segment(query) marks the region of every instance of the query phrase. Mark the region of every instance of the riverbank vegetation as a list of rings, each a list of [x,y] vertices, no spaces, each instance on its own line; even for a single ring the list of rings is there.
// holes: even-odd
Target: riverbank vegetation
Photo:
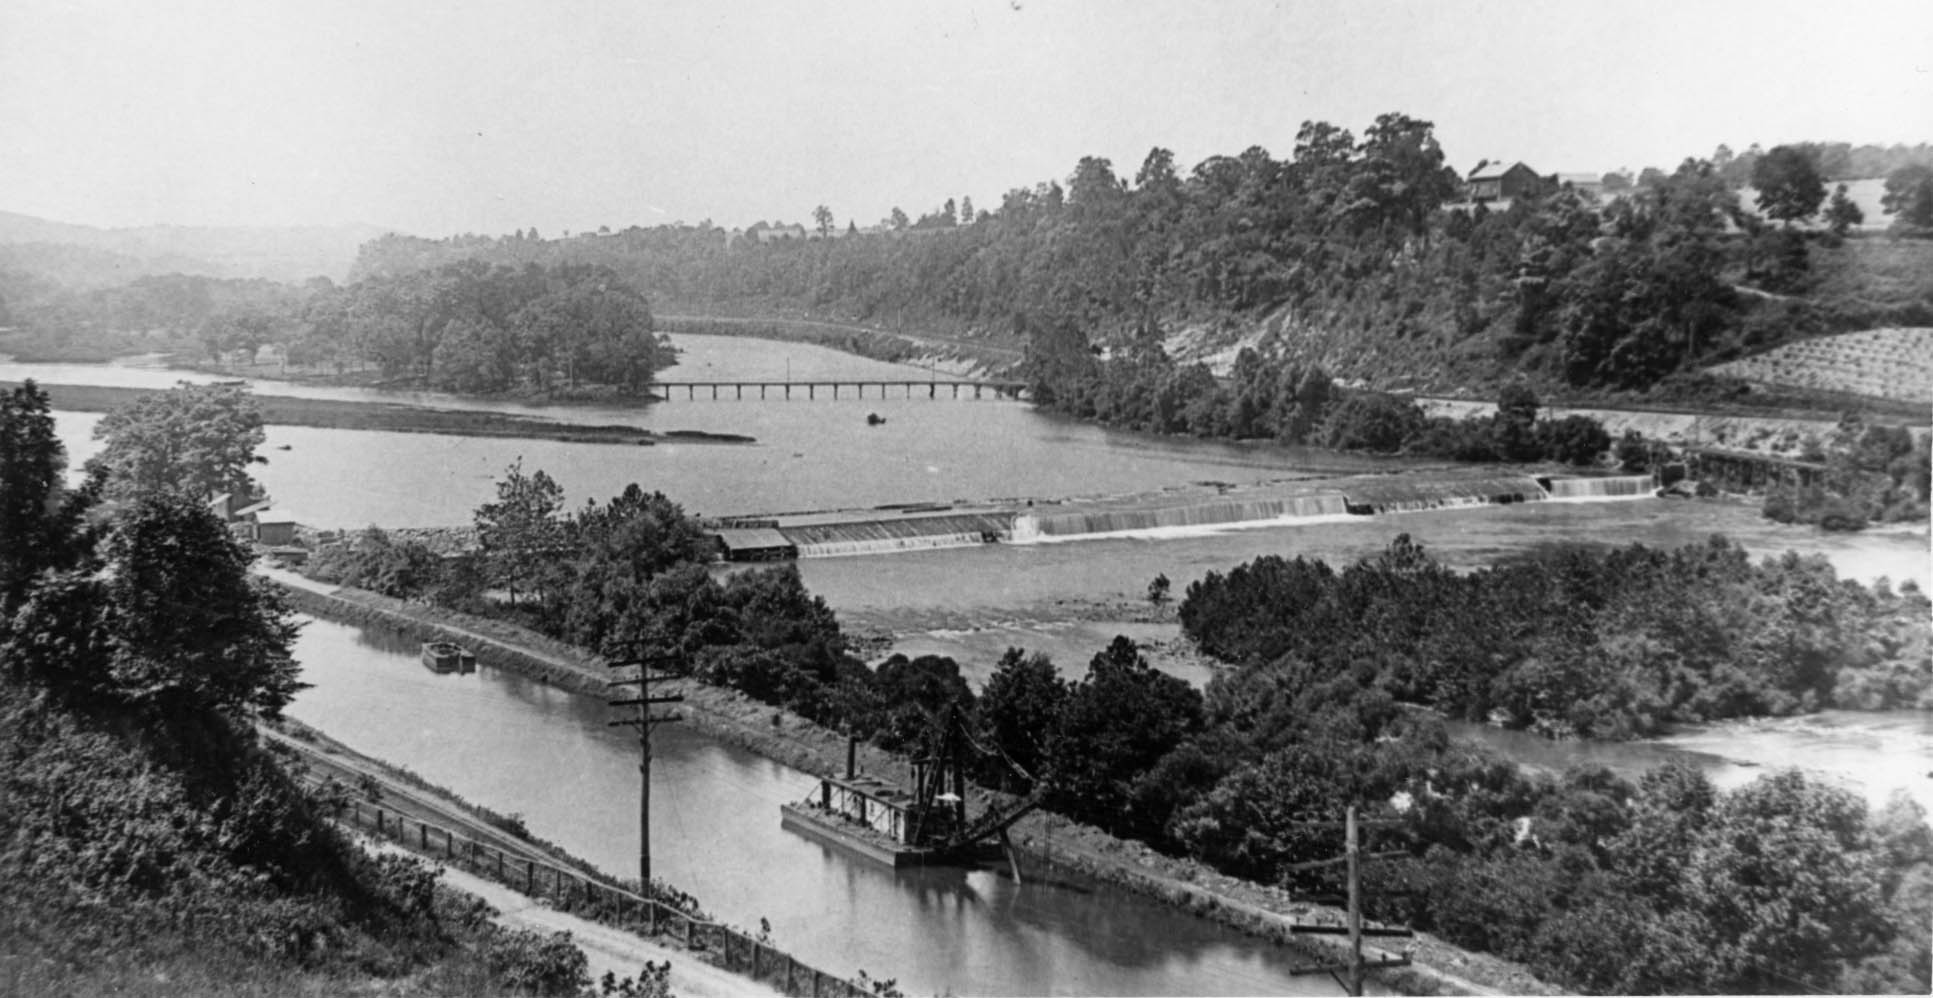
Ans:
[[[158,995],[333,994],[377,985],[394,994],[577,994],[588,989],[584,957],[565,937],[500,930],[481,906],[437,889],[435,871],[417,860],[367,855],[325,821],[330,803],[300,787],[297,768],[258,740],[252,721],[275,718],[302,685],[289,651],[296,627],[273,587],[247,573],[248,554],[200,502],[172,488],[152,488],[120,462],[105,462],[71,490],[46,396],[29,383],[0,397],[0,686],[0,910],[0,990],[25,994],[133,992]]]
[[[1933,488],[1933,459],[1924,443],[1917,443],[1908,428],[1868,424],[1855,414],[1846,414],[1830,439],[1814,446],[1806,456],[1824,463],[1826,471],[1821,481],[1809,484],[1782,483],[1769,490],[1761,510],[1767,518],[1783,523],[1811,523],[1828,530],[1849,531],[1862,529],[1870,522],[1926,523],[1929,515],[1929,493]]]
[[[639,395],[656,371],[672,362],[670,346],[655,330],[645,295],[607,269],[582,265],[495,267],[471,260],[338,286],[324,277],[297,286],[191,277],[142,278],[125,286],[64,297],[29,281],[21,290],[30,299],[13,307],[19,327],[0,337],[0,349],[28,360],[100,360],[131,353],[168,352],[185,361],[252,364],[264,347],[273,347],[284,374],[350,376],[391,385],[415,385],[464,394],[556,396]]]
[[[1398,701],[1556,736],[1627,737],[1659,734],[1671,724],[1805,712],[1833,706],[1857,709],[1933,708],[1933,669],[1927,623],[1933,607],[1913,584],[1867,586],[1839,578],[1825,559],[1788,555],[1756,564],[1722,537],[1680,548],[1554,546],[1462,575],[1439,566],[1404,534],[1382,555],[1336,570],[1319,560],[1265,557],[1191,583],[1179,610],[1184,632],[1205,652],[1227,663],[1263,670],[1315,670],[1319,677],[1356,669]]]
[[[985,787],[1041,795],[1051,811],[1249,880],[1318,896],[1340,892],[1332,870],[1301,865],[1336,853],[1335,833],[1314,825],[1356,805],[1377,822],[1371,915],[1425,927],[1453,943],[1519,960],[1543,978],[1586,991],[1925,991],[1930,978],[1922,928],[1933,912],[1933,831],[1905,797],[1873,813],[1852,793],[1788,771],[1724,793],[1686,769],[1662,769],[1631,783],[1600,769],[1537,777],[1451,738],[1433,710],[1557,734],[1624,737],[1680,720],[1850,707],[1928,706],[1928,602],[1918,591],[1842,582],[1825,563],[1790,556],[1756,564],[1723,539],[1672,551],[1561,546],[1459,577],[1402,538],[1381,556],[1336,571],[1318,562],[1266,559],[1190,584],[1181,615],[1190,638],[1231,665],[1201,690],[1152,668],[1132,642],[1117,638],[1070,681],[1046,657],[1010,650],[976,695],[952,658],[893,656],[873,669],[851,655],[837,619],[788,566],[715,575],[701,566],[701,539],[675,504],[638,488],[565,517],[549,477],[514,466],[477,518],[484,541],[473,605],[607,655],[643,656],[903,754],[930,752],[939,717],[967,717],[986,753],[976,777]],[[1787,920],[1789,910],[1822,911],[1820,919]]]

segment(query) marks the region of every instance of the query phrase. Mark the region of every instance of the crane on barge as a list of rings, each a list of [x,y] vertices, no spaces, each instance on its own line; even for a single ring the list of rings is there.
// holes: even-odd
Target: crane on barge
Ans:
[[[782,805],[782,827],[832,842],[861,855],[897,867],[962,861],[996,838],[1012,856],[1006,832],[1016,822],[1040,805],[1047,790],[1003,753],[990,752],[976,743],[955,706],[949,705],[933,719],[921,753],[911,760],[911,791],[856,769],[856,740],[849,737],[847,765],[843,777],[825,777],[804,801]],[[969,820],[966,796],[970,752],[987,758],[997,755],[1010,769],[1033,784],[1032,792],[1016,800],[992,805]]]

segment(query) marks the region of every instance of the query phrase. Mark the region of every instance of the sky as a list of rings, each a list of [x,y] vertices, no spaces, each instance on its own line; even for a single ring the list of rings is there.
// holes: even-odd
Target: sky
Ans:
[[[1004,191],[1070,175],[1081,156],[1103,156],[1129,178],[1153,146],[1172,149],[1181,168],[1257,144],[1286,159],[1303,120],[1329,121],[1360,133],[1378,114],[1395,110],[1433,122],[1450,164],[1466,172],[1480,159],[1524,160],[1544,173],[1672,166],[1688,155],[1805,140],[1933,142],[1933,2],[1910,0],[1703,2],[1696,0],[1441,0],[1401,3],[1372,0],[778,0],[738,3],[715,0],[247,0],[5,0],[0,3],[0,209],[95,226],[368,224],[429,236],[536,228],[543,234],[678,222],[810,221],[816,204],[865,227],[899,206],[915,217],[953,196],[996,207]]]

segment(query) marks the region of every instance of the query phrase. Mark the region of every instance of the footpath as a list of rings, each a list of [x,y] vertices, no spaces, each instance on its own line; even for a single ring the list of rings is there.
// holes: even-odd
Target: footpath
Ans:
[[[1292,928],[1299,923],[1342,924],[1340,909],[1297,901],[1284,890],[1233,878],[1192,860],[1162,855],[1147,846],[1038,810],[1017,823],[1010,832],[1025,866],[1068,870],[1121,886],[1239,930],[1332,960],[1346,945],[1342,937],[1297,935]],[[402,630],[421,640],[451,640],[466,644],[483,664],[512,670],[584,695],[604,695],[608,674],[602,658],[514,625],[350,589],[339,589],[278,570],[258,570],[288,587],[291,604],[308,613],[350,623],[376,623]],[[686,679],[664,683],[657,693],[683,693],[686,722],[707,734],[816,776],[835,775],[844,768],[845,737],[796,715],[729,690]],[[1371,971],[1370,980],[1385,988],[1408,994],[1565,994],[1515,963],[1467,951],[1420,932],[1399,950],[1364,946],[1367,958],[1410,956],[1409,966]],[[891,778],[909,769],[907,761],[866,743],[856,749],[861,770]],[[973,787],[968,793],[970,806],[980,810],[1003,798],[991,791]]]
[[[445,867],[440,881],[452,888],[480,898],[500,912],[493,920],[506,928],[527,929],[544,933],[568,932],[587,958],[589,975],[594,983],[608,972],[620,978],[635,976],[646,962],[670,961],[670,990],[685,998],[729,998],[733,996],[778,996],[782,993],[765,984],[708,964],[685,951],[656,944],[636,935],[558,911],[529,896],[455,868]],[[362,846],[370,852],[414,855],[396,844],[361,839]]]
[[[556,909],[544,900],[473,874],[449,863],[441,863],[443,884],[481,899],[499,911],[493,920],[503,926],[552,933],[565,930],[586,956],[594,983],[608,971],[620,978],[635,976],[646,962],[670,962],[672,992],[692,998],[722,998],[733,995],[776,996],[783,994],[766,983],[715,965],[693,952],[655,942],[640,935]],[[458,831],[471,840],[539,865],[555,865],[562,857],[483,821],[447,793],[401,781],[388,768],[319,733],[286,733],[261,725],[257,732],[270,741],[302,755],[312,780],[330,776],[348,787],[375,786],[383,807],[392,814]],[[357,842],[368,852],[420,856],[424,852],[355,832]],[[437,862],[434,848],[427,857]]]

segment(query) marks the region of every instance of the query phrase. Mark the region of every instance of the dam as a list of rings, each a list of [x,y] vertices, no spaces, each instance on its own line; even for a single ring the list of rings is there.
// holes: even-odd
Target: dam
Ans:
[[[999,543],[1033,544],[1113,537],[1162,537],[1179,533],[1313,523],[1436,509],[1558,500],[1578,502],[1651,497],[1658,487],[1650,476],[1545,476],[1485,469],[1290,480],[1247,485],[1204,483],[1145,493],[1060,500],[1006,500],[978,503],[900,505],[859,510],[820,511],[722,519],[707,524],[722,559],[729,561],[761,561],[865,555]]]

